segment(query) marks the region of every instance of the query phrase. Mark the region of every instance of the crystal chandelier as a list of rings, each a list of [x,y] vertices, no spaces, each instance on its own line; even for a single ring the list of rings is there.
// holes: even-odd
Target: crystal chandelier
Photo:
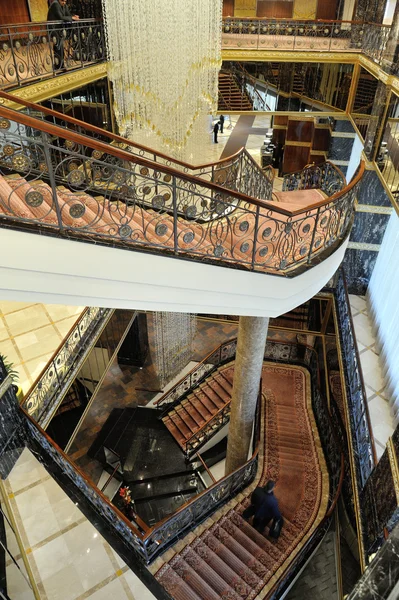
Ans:
[[[120,134],[138,142],[181,158],[198,154],[209,139],[209,117],[217,108],[218,73],[221,65],[221,46],[222,0],[170,0],[166,3],[159,0],[102,0],[108,51],[108,75],[113,84],[114,96],[114,108]]]
[[[162,312],[155,312],[153,315],[155,355],[154,360],[160,384],[162,388],[185,368],[191,359],[192,351],[192,342],[194,338],[196,330],[196,322],[195,315],[184,313]]]

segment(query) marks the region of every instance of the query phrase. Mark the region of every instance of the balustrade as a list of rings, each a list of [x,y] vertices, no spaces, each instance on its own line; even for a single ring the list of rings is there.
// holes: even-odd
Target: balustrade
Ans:
[[[105,43],[103,25],[102,21],[91,19],[86,19],[68,23],[54,22],[28,23],[0,26],[0,88],[16,87],[44,77],[50,77],[64,70],[80,68],[105,60]]]

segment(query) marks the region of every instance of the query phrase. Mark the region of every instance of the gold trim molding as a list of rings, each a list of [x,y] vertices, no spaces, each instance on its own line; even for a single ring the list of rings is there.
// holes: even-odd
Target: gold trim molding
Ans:
[[[76,70],[28,85],[27,86],[9,91],[16,97],[33,102],[40,102],[52,97],[57,96],[64,93],[98,80],[107,76],[107,63],[103,62],[86,68]],[[16,102],[5,100],[0,100],[1,104],[5,107],[20,111],[23,107]]]

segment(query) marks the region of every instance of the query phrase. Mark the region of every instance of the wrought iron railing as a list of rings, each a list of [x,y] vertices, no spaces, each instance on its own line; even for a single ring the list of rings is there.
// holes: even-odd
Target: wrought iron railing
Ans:
[[[0,88],[14,87],[23,85],[34,80],[52,76],[65,70],[80,68],[106,59],[103,22],[95,19],[86,19],[72,22],[48,22],[16,24],[0,26]]]
[[[65,339],[56,351],[43,372],[24,398],[22,405],[26,412],[39,423],[54,399],[58,399],[69,387],[72,380],[76,375],[76,370],[81,364],[83,358],[90,349],[99,327],[107,322],[113,311],[109,309],[94,307],[87,307]]]
[[[362,490],[376,463],[376,454],[367,402],[367,397],[361,371],[361,366],[349,305],[349,301],[343,274],[341,270],[335,291],[336,308],[339,327],[340,339],[343,356],[347,399],[348,403],[350,421],[348,425],[351,429],[352,441],[354,448],[356,478],[359,492]]]
[[[304,20],[282,19],[225,17],[223,23],[222,48],[238,48],[282,50],[327,51],[363,52],[378,62],[381,61],[389,35],[390,27],[378,24],[353,21],[325,20]]]
[[[110,244],[137,250],[145,250],[243,269],[291,276],[322,258],[322,252],[328,254],[347,237],[353,220],[355,194],[364,169],[363,163],[357,175],[347,187],[305,210],[287,210],[276,203],[256,199],[260,189],[271,196],[271,181],[243,150],[229,161],[216,166],[218,183],[187,174],[172,167],[136,156],[120,148],[0,106],[0,175],[19,174],[20,179],[4,179],[0,195],[0,218],[6,226],[39,229],[44,233],[82,239],[88,242]]]
[[[143,158],[159,164],[174,168],[185,173],[242,193],[261,199],[270,197],[274,173],[272,167],[268,170],[261,169],[254,159],[244,148],[233,155],[215,162],[197,165],[193,165],[173,158],[167,155],[131,141],[113,133],[79,120],[71,116],[16,97],[0,90],[0,98],[10,102],[15,102],[24,108],[25,113],[40,119],[66,128],[111,144],[116,148],[122,149],[141,159]],[[64,135],[59,142],[58,135],[51,135],[52,142],[69,147]]]
[[[296,172],[284,175],[283,182],[283,191],[289,191],[309,189],[320,189],[329,196],[339,192],[346,186],[346,178],[337,166],[328,161],[320,165],[307,165],[303,170]]]

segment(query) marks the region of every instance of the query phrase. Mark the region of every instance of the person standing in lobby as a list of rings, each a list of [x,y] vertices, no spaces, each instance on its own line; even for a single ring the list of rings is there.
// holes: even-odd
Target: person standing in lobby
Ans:
[[[224,124],[225,119],[223,115],[220,115],[219,121],[220,125],[220,133],[223,134],[223,130]]]
[[[219,122],[216,122],[214,125],[213,129],[214,139],[214,143],[218,143],[218,139],[217,138],[219,130]]]
[[[79,20],[79,15],[71,15],[71,14],[67,5],[67,0],[54,0],[50,6],[48,11],[47,18],[48,21],[57,21],[70,22]],[[54,46],[54,70],[64,68],[64,31],[62,27],[54,25],[53,27],[49,28],[50,37],[53,38]]]

